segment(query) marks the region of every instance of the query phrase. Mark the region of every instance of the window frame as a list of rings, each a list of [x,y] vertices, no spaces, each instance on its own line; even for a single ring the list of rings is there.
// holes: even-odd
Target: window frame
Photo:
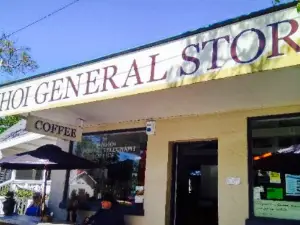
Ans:
[[[293,224],[300,224],[300,220],[285,219],[281,219],[269,217],[259,217],[254,215],[254,209],[253,188],[254,188],[253,183],[253,170],[252,149],[252,134],[251,123],[255,121],[267,119],[280,119],[296,117],[300,117],[300,113],[286,113],[282,114],[268,115],[252,117],[247,117],[247,144],[248,168],[248,187],[249,209],[249,218],[250,219],[246,220],[246,224],[256,224],[258,225],[265,224],[266,221],[273,222],[275,223],[273,224],[286,224],[284,225]],[[257,221],[260,220],[259,222]]]
[[[89,132],[83,133],[82,136],[92,135],[113,134],[120,134],[128,132],[145,132],[146,134],[146,127],[140,127],[136,128],[123,129],[111,130],[103,131]],[[59,203],[59,208],[66,209],[68,194],[69,186],[70,170],[66,170],[66,173],[64,187],[62,200],[60,204]],[[139,209],[124,205],[121,205],[125,215],[142,216],[144,216],[144,211],[145,211],[144,207],[144,203],[143,202],[142,209]],[[72,154],[74,142],[70,141],[69,145],[69,149],[68,152]],[[89,211],[97,211],[99,207],[95,207],[91,204],[89,204],[91,208],[87,210]],[[146,157],[146,161],[147,163],[147,159]],[[147,144],[148,146],[148,141]]]
[[[41,171],[41,179],[37,179],[36,180],[37,174],[35,175],[35,179],[26,179],[18,177],[20,178],[16,177],[18,176],[18,172],[20,171],[24,172],[22,171],[31,171],[31,178],[33,178],[33,170],[29,169],[27,170],[15,170],[15,180],[22,181],[29,181],[27,180],[36,181],[43,181],[44,179],[44,170],[35,170],[37,171]]]

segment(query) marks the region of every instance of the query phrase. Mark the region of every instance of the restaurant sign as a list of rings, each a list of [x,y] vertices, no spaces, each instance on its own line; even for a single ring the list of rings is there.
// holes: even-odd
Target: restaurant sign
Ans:
[[[60,70],[47,76],[33,78],[28,81],[0,87],[0,116],[15,114],[91,102],[176,87],[204,81],[219,79],[244,74],[275,69],[300,64],[300,31],[299,27],[300,21],[300,16],[293,7],[253,18],[236,23],[188,36],[161,44],[155,44],[151,47],[112,57]]]
[[[56,137],[64,140],[75,141],[81,141],[82,135],[82,128],[78,126],[75,126],[63,124],[57,122],[42,118],[34,116],[28,116],[27,118],[26,129],[27,131],[44,135],[49,136]]]

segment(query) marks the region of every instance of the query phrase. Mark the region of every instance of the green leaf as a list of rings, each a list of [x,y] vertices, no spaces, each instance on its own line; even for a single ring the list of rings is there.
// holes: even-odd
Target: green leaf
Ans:
[[[281,2],[281,0],[274,0],[272,1],[274,5],[280,4]]]
[[[8,116],[0,118],[0,133],[4,132],[5,130],[14,125],[22,119],[18,116]]]
[[[0,68],[0,72],[2,76],[9,75],[14,76],[14,80],[21,72],[21,74],[25,74],[29,71],[34,71],[38,68],[37,64],[31,57],[30,52],[30,48],[26,47],[18,47],[16,46],[16,42],[12,40],[5,34],[0,35],[0,59],[4,63],[1,63]],[[6,77],[5,80],[7,80]]]
[[[0,134],[4,132],[6,129],[7,128],[1,127],[0,128]]]
[[[297,12],[300,13],[300,2],[298,2],[296,8]]]

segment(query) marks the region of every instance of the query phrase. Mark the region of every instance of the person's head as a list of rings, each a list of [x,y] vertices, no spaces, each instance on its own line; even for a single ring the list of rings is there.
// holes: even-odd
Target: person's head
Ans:
[[[10,199],[14,198],[14,192],[10,191],[9,190],[6,194],[6,198],[9,199],[10,197]]]
[[[36,192],[38,193],[34,193],[33,196],[33,204],[40,204],[41,200],[42,197],[40,193]]]
[[[76,190],[72,190],[71,195],[70,196],[72,200],[74,198],[77,197],[77,193]]]
[[[101,200],[101,205],[103,209],[110,209],[113,205],[115,202],[115,200],[112,194],[107,193],[105,194],[104,194]]]

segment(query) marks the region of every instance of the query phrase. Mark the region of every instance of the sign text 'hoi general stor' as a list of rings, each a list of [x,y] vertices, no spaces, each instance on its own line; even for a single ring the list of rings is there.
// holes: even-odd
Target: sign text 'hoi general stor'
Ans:
[[[173,87],[178,84],[183,85],[212,79],[216,79],[248,73],[255,71],[273,69],[299,64],[300,40],[300,17],[294,9],[287,9],[266,15],[264,15],[264,19],[257,17],[234,24],[211,30],[173,41],[103,60],[61,71],[44,77],[32,78],[32,80],[2,87],[0,91],[0,116],[20,113],[55,107],[64,106],[106,99]]]

